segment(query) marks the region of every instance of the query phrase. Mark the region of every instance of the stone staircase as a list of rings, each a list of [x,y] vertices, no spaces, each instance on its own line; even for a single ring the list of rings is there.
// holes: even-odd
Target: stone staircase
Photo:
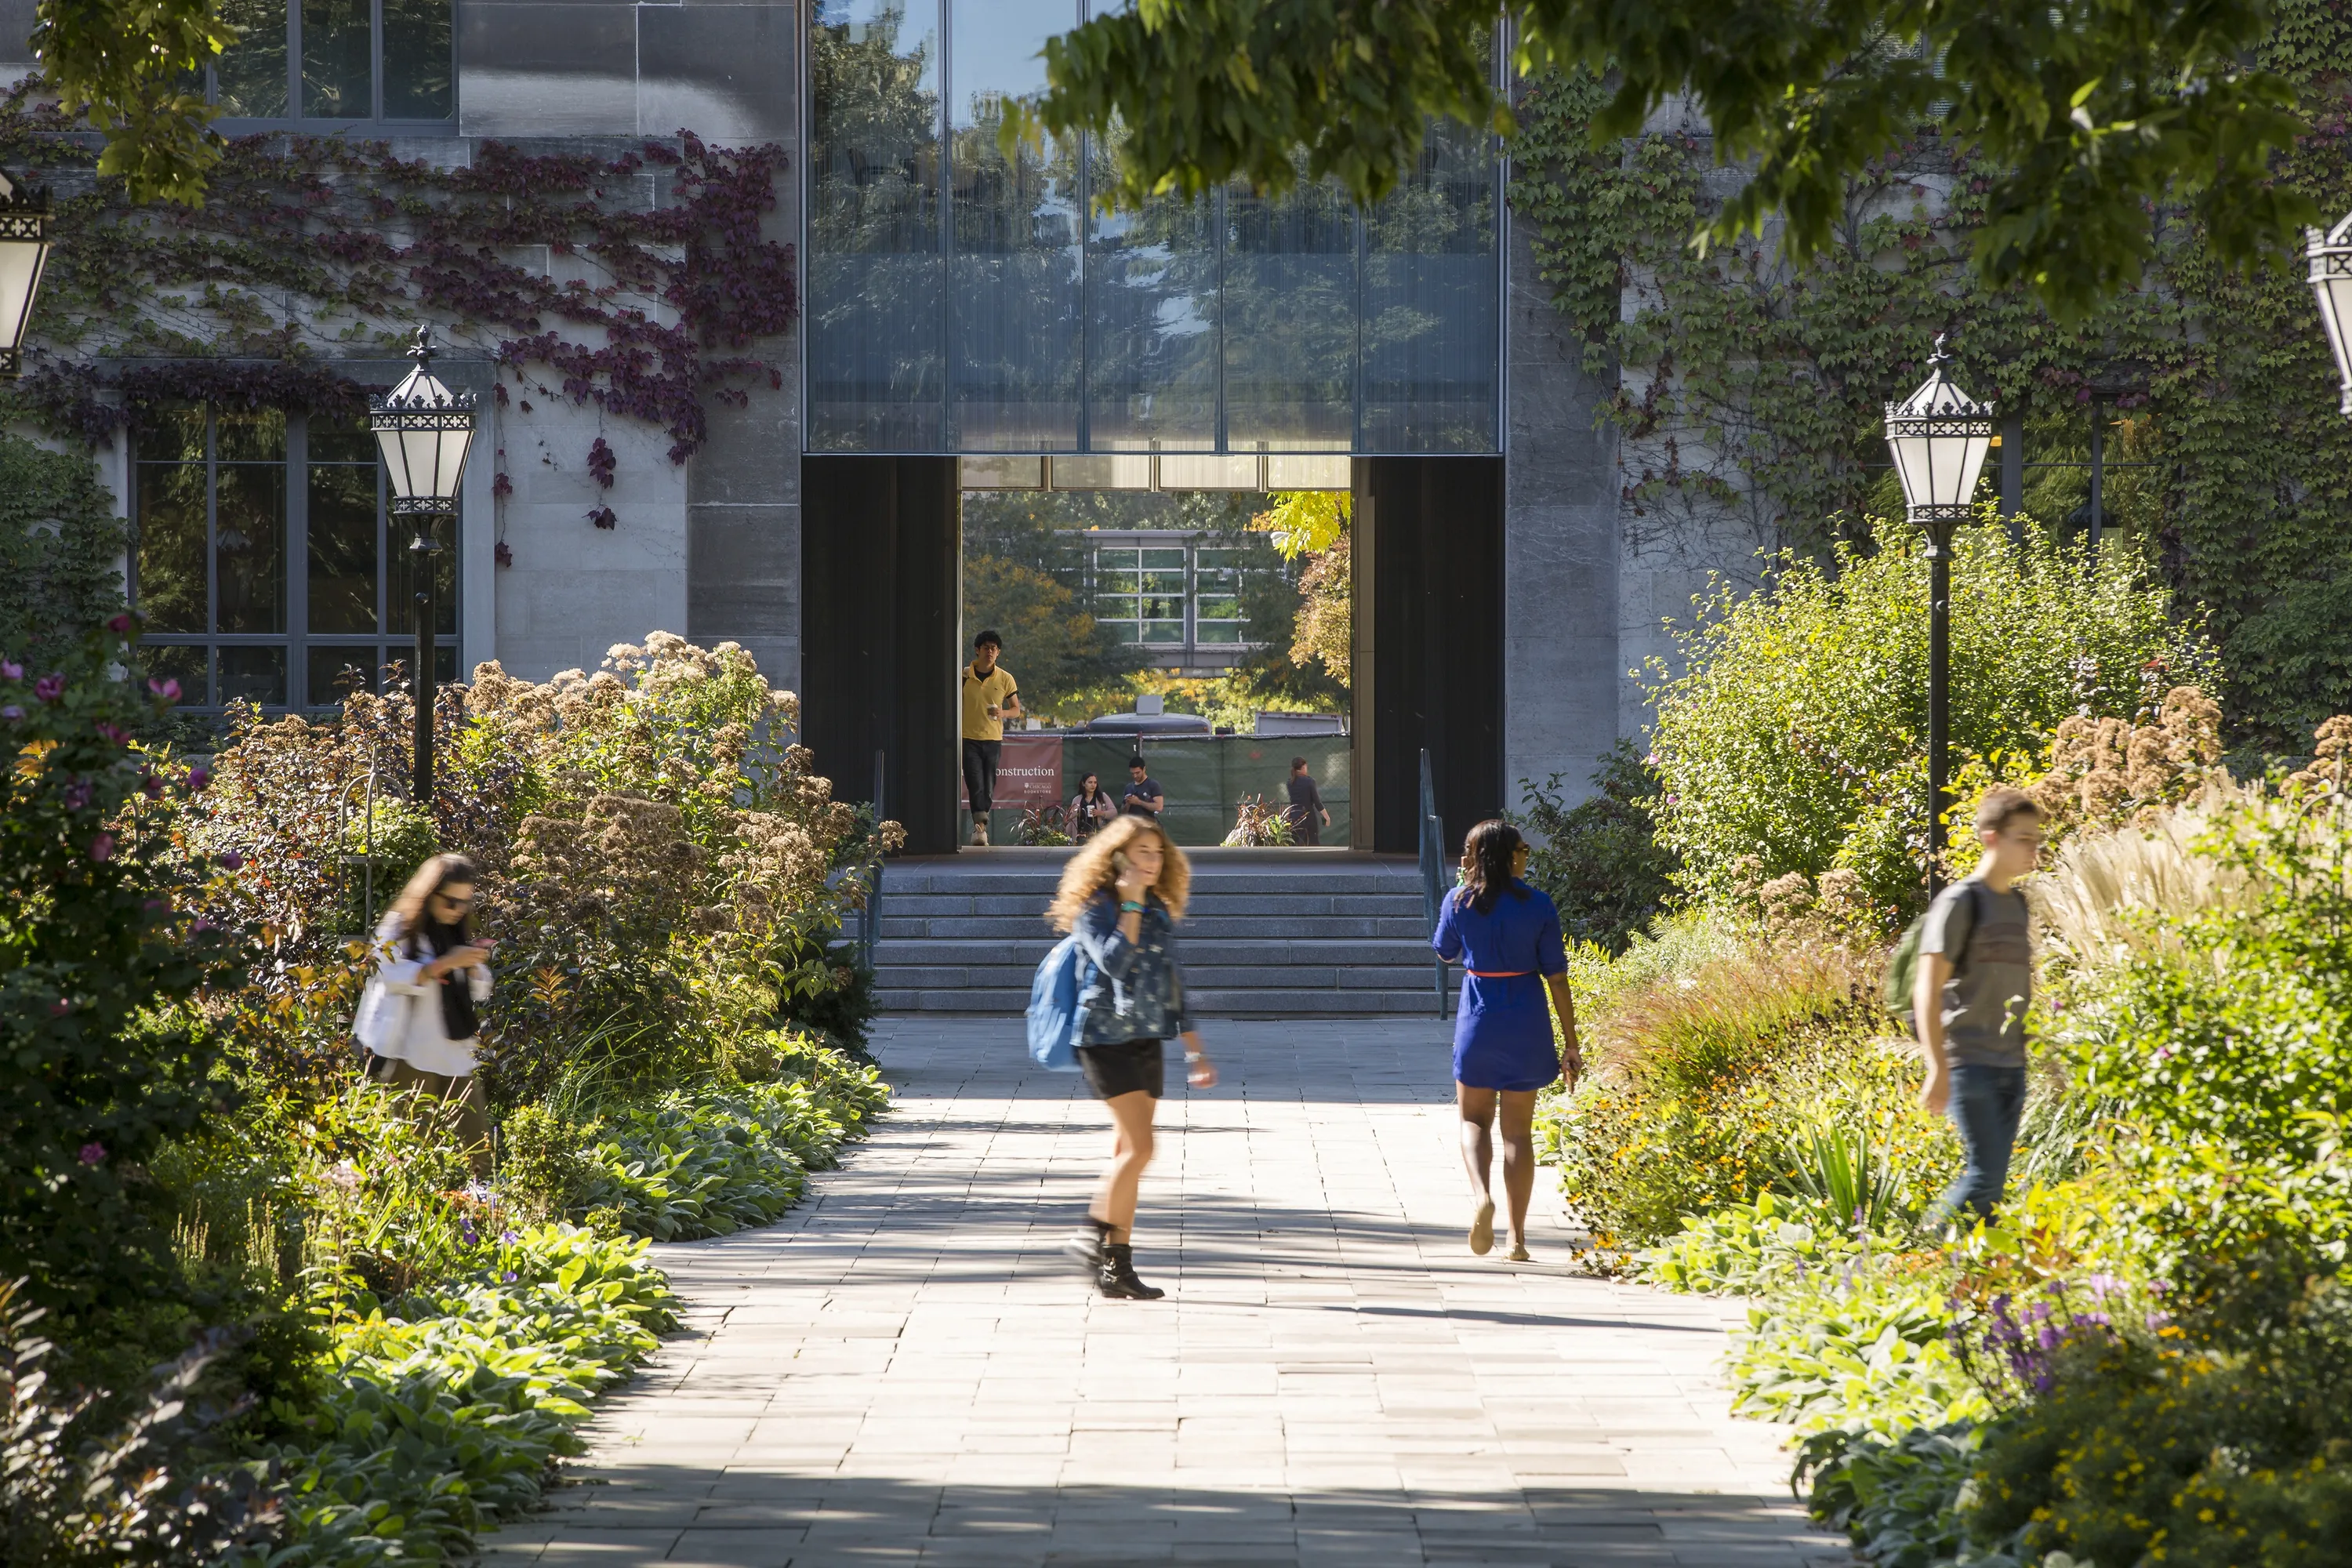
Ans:
[[[1187,850],[1193,871],[1190,906],[1178,931],[1192,1006],[1205,1017],[1440,1016],[1418,872],[1412,859],[1326,850]],[[876,956],[879,1005],[887,1013],[1018,1014],[1024,1009],[1035,964],[1058,939],[1042,919],[1070,851],[1005,848],[892,860],[883,875]],[[1447,979],[1447,1008],[1459,974]]]

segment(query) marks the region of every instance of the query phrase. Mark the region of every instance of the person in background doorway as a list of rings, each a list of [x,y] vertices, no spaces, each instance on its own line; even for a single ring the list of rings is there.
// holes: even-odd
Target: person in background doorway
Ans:
[[[395,1089],[405,1089],[421,1114],[429,1100],[446,1110],[478,1176],[489,1174],[490,1148],[484,1099],[474,1076],[478,1029],[476,1008],[492,993],[488,962],[492,943],[473,934],[478,873],[471,860],[453,853],[428,858],[394,899],[374,934],[379,973],[386,991],[408,998],[408,1005],[386,1038],[375,1047],[370,1074]]]
[[[1068,833],[1073,844],[1082,845],[1089,841],[1103,824],[1111,820],[1118,815],[1117,805],[1100,784],[1098,774],[1090,772],[1084,776],[1077,793],[1074,795],[1066,811]]]
[[[1532,1121],[1538,1091],[1567,1072],[1571,1089],[1582,1068],[1560,921],[1552,900],[1523,880],[1529,850],[1516,827],[1491,818],[1469,829],[1461,859],[1463,884],[1444,898],[1432,945],[1444,960],[1462,963],[1465,969],[1457,1008],[1454,1061],[1464,1154],[1476,1201],[1467,1243],[1474,1255],[1492,1248],[1495,1203],[1491,1194],[1492,1126],[1500,1120],[1512,1261],[1528,1260],[1524,1229],[1536,1171]],[[1560,1036],[1556,1045],[1551,1013],[1559,1019]]]
[[[1287,788],[1289,804],[1285,814],[1290,827],[1294,843],[1302,846],[1320,846],[1320,831],[1330,825],[1330,816],[1321,801],[1318,785],[1309,772],[1306,757],[1295,757],[1291,760]]]
[[[2027,1093],[2026,1014],[2032,988],[2029,909],[2014,880],[2035,868],[2045,835],[2039,808],[2021,790],[2000,784],[1985,791],[1976,809],[1975,825],[1984,853],[1973,873],[1937,895],[1922,925],[1913,996],[1914,1015],[1927,1065],[1921,1102],[1930,1112],[1949,1112],[1963,1146],[1966,1167],[1929,1213],[1929,1227],[1937,1229],[1964,1207],[1987,1219],[2001,1197]]]
[[[1074,933],[1085,959],[1076,1053],[1088,1085],[1110,1112],[1115,1132],[1114,1159],[1067,1252],[1087,1268],[1100,1295],[1111,1299],[1157,1300],[1166,1293],[1138,1279],[1133,1266],[1132,1234],[1140,1176],[1154,1154],[1154,1114],[1164,1086],[1163,1043],[1168,1035],[1181,1037],[1191,1086],[1212,1089],[1218,1079],[1187,1015],[1174,931],[1186,905],[1190,871],[1184,856],[1146,818],[1129,814],[1107,824],[1066,865],[1046,918],[1056,930]]]
[[[1125,812],[1140,816],[1156,823],[1166,804],[1164,791],[1156,780],[1150,776],[1145,760],[1139,753],[1131,757],[1129,763],[1130,783],[1124,793],[1121,808]]]
[[[1005,720],[1021,716],[1022,709],[1014,679],[998,662],[1003,642],[994,629],[982,629],[975,638],[973,661],[962,670],[961,733],[963,778],[972,816],[971,845],[983,847],[990,844],[989,825]]]

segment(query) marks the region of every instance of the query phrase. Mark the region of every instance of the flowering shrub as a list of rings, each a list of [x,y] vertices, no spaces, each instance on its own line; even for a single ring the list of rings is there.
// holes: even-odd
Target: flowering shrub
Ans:
[[[1678,675],[1658,668],[1654,746],[1660,780],[1659,838],[1680,857],[1688,888],[1711,897],[1797,871],[1811,877],[1842,866],[1858,874],[1866,899],[1886,910],[1916,910],[1925,894],[1921,870],[1930,847],[1925,802],[1927,563],[1915,531],[1880,526],[1871,552],[1841,547],[1831,561],[1788,554],[1770,563],[1771,591],[1753,595],[1724,583],[1678,639]],[[2035,766],[2069,715],[2137,717],[2170,686],[2210,681],[2214,656],[2197,627],[2175,621],[2170,593],[2145,578],[2129,552],[2053,542],[2037,533],[2020,550],[1997,528],[1962,530],[1952,568],[1952,744],[1956,757],[1995,773]]]
[[[70,647],[46,647],[37,663],[0,652],[0,754],[8,761],[0,804],[0,1279],[27,1278],[29,1300],[52,1310],[71,1340],[186,1296],[171,1258],[167,1217],[153,1213],[143,1169],[166,1136],[186,1133],[216,1110],[218,1041],[183,1004],[204,985],[232,981],[245,954],[234,933],[200,912],[215,868],[176,836],[179,810],[205,777],[133,747],[130,732],[168,705],[176,689],[139,690],[125,675],[131,620],[124,616]]]

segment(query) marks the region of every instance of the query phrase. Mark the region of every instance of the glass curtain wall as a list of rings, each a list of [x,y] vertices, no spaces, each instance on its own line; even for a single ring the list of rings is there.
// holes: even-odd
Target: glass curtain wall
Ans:
[[[1096,212],[1090,194],[1116,148],[1094,141],[1025,146],[1009,160],[996,142],[1005,103],[1042,92],[1044,42],[1086,19],[1089,0],[818,0],[811,14],[806,441],[812,449],[886,452],[1489,452],[1496,449],[1500,299],[1496,162],[1489,136],[1438,123],[1414,179],[1369,215],[1328,183],[1268,199],[1240,187],[1131,212]]]

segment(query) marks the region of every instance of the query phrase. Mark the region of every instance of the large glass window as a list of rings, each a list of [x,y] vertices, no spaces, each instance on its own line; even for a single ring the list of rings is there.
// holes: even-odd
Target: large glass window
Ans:
[[[1448,120],[1433,122],[1417,174],[1366,216],[1362,322],[1361,447],[1389,453],[1492,450],[1498,394],[1499,303],[1495,284],[1496,172],[1491,139]]]
[[[935,0],[818,0],[811,19],[809,53],[814,108],[810,149],[806,428],[812,447],[873,451],[944,449],[946,340],[941,216],[940,19]]]
[[[407,548],[414,526],[388,519],[373,440],[363,426],[280,414],[228,412],[191,405],[166,411],[137,437],[134,484],[135,545],[131,589],[151,664],[181,682],[183,705],[205,710],[247,700],[270,707],[329,706],[350,683],[377,689],[386,662],[414,658],[415,557]],[[457,670],[456,537],[452,519],[436,519],[437,672],[452,679]]]
[[[949,79],[952,86],[949,283],[952,377],[950,447],[959,451],[1074,449],[1078,440],[1081,200],[1076,143],[1024,144],[1008,160],[998,142],[1006,103],[1041,97],[1045,84],[1040,51],[1047,38],[1066,31],[1079,19],[1076,0],[961,0],[952,11]]]
[[[1088,603],[1096,621],[1111,642],[1150,648],[1156,660],[1164,656],[1189,664],[1192,648],[1208,646],[1226,654],[1239,651],[1246,640],[1246,618],[1241,610],[1241,552],[1234,548],[1199,545],[1186,534],[1129,535],[1096,544],[1092,552],[1092,592]]]
[[[1497,447],[1500,294],[1498,163],[1487,134],[1440,122],[1415,177],[1370,215],[1327,183],[1268,199],[1239,187],[1132,212],[1096,212],[1091,195],[1115,151],[1113,137],[1027,147],[1009,160],[996,142],[1005,104],[1041,91],[1044,41],[1118,0],[817,0],[811,16],[806,439],[812,449],[927,452],[1490,452]]]
[[[209,95],[226,120],[334,124],[383,123],[455,126],[455,0],[221,0],[221,14],[243,34],[209,68]]]

